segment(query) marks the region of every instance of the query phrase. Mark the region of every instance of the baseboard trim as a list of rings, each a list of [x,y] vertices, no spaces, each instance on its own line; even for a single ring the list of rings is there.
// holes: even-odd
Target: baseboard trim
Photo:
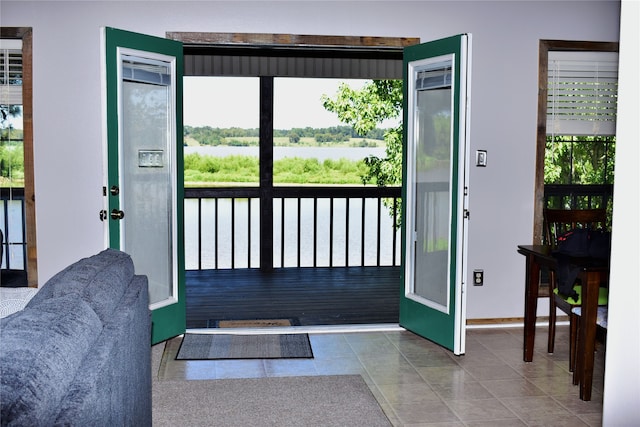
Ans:
[[[489,318],[467,319],[466,324],[466,329],[496,328],[524,327],[524,317],[512,317],[510,318]],[[536,319],[536,326],[548,326],[549,318],[548,316],[538,316]],[[556,325],[569,325],[569,316],[556,316]]]

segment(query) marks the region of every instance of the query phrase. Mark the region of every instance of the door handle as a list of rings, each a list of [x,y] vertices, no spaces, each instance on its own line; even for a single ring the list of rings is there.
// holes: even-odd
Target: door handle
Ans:
[[[124,218],[124,212],[120,210],[116,209],[113,209],[110,214],[111,219],[116,220],[120,220]]]
[[[119,193],[119,187],[114,185],[109,190],[111,195],[114,196],[118,195]]]

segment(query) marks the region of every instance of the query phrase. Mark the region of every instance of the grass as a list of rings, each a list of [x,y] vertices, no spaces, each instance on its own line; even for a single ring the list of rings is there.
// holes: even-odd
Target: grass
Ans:
[[[302,158],[294,157],[274,161],[273,170],[273,182],[279,184],[314,184],[333,185],[362,184],[361,177],[367,173],[367,167],[362,160],[354,161],[346,159],[327,159],[322,162],[315,158]],[[214,186],[220,183],[239,183],[243,185],[259,182],[259,162],[257,157],[233,155],[222,157],[215,157],[193,153],[185,156],[184,167],[185,171],[184,178],[187,186],[194,186],[194,183],[200,183],[206,186]]]

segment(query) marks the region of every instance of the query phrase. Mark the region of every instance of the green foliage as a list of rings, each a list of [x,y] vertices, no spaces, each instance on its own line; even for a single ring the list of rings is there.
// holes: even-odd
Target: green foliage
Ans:
[[[322,97],[323,105],[326,110],[336,113],[340,121],[353,127],[357,133],[366,135],[374,131],[380,123],[387,119],[393,119],[401,117],[403,102],[403,84],[401,80],[374,80],[367,83],[359,90],[352,89],[346,83],[341,85],[335,98],[330,98],[326,95]],[[402,185],[402,166],[403,126],[401,122],[396,128],[387,129],[384,133],[384,138],[386,145],[385,159],[374,156],[369,156],[363,160],[366,168],[360,177],[363,184],[374,183],[379,186]],[[398,227],[401,223],[401,210],[398,210],[395,221]],[[391,206],[392,200],[383,201],[387,207]]]
[[[203,156],[197,153],[184,156],[185,182],[257,182],[259,174],[259,163],[257,157],[234,155],[223,157]]]
[[[11,143],[3,141],[0,145],[0,183],[2,186],[9,185],[23,185],[24,179],[24,151],[21,142],[17,143]]]
[[[346,159],[333,160],[327,159],[322,162],[314,158],[299,158],[295,157],[282,159],[274,162],[273,170],[275,183],[290,184],[355,184],[360,182],[360,175],[367,169],[363,161],[353,161]],[[257,183],[259,179],[259,166],[257,157],[247,156],[235,156],[217,157],[202,155],[195,153],[184,156],[185,181],[187,185],[225,183]]]
[[[208,126],[200,127],[184,126],[184,137],[190,137],[199,142],[200,145],[207,145],[211,146],[222,145],[251,145],[243,141],[242,138],[251,137],[257,138],[259,135],[259,130],[254,128],[253,129],[231,128],[213,128]]]
[[[0,186],[24,186],[24,167],[23,130],[14,128],[11,123],[10,118],[16,118],[22,116],[22,107],[19,105],[6,105],[2,104],[0,108]]]
[[[285,141],[290,144],[304,144],[313,145],[348,142],[352,138],[366,138],[382,140],[385,130],[374,128],[362,134],[356,132],[352,126],[335,126],[326,128],[295,128],[288,130],[274,129],[274,141]],[[236,146],[257,146],[259,142],[259,129],[221,128],[184,126],[184,134],[185,140],[196,141],[198,145],[211,146],[225,145]]]
[[[615,142],[615,137],[569,136],[548,136],[547,140],[545,154],[544,179],[545,184],[594,184],[613,183],[614,174]]]
[[[337,160],[331,159],[327,159],[322,162],[315,158],[285,158],[274,162],[274,183],[317,184],[327,184],[342,185],[359,183],[360,179],[360,175],[366,168],[363,161],[354,161],[342,158]]]
[[[300,141],[300,135],[294,132],[293,132],[289,134],[289,142],[292,144],[298,144]]]
[[[337,114],[340,121],[351,126],[359,134],[367,135],[386,119],[391,119],[400,117],[402,110],[402,80],[375,80],[365,84],[359,91],[354,89],[343,83],[333,99],[325,95],[322,98],[324,108]],[[386,143],[386,157],[382,159],[371,155],[364,160],[368,170],[361,177],[362,183],[375,183],[379,186],[394,185],[401,185],[402,173],[402,123],[395,128],[387,129],[383,136]]]

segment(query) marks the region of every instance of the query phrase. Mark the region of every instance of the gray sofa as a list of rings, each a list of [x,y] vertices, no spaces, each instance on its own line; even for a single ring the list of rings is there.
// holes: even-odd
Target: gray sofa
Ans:
[[[85,426],[140,426],[151,425],[151,326],[147,277],[135,275],[133,263],[129,255],[119,251],[108,249],[94,256],[80,260],[57,274],[46,283],[22,310],[0,320],[0,420],[2,426],[43,426],[62,425]]]

